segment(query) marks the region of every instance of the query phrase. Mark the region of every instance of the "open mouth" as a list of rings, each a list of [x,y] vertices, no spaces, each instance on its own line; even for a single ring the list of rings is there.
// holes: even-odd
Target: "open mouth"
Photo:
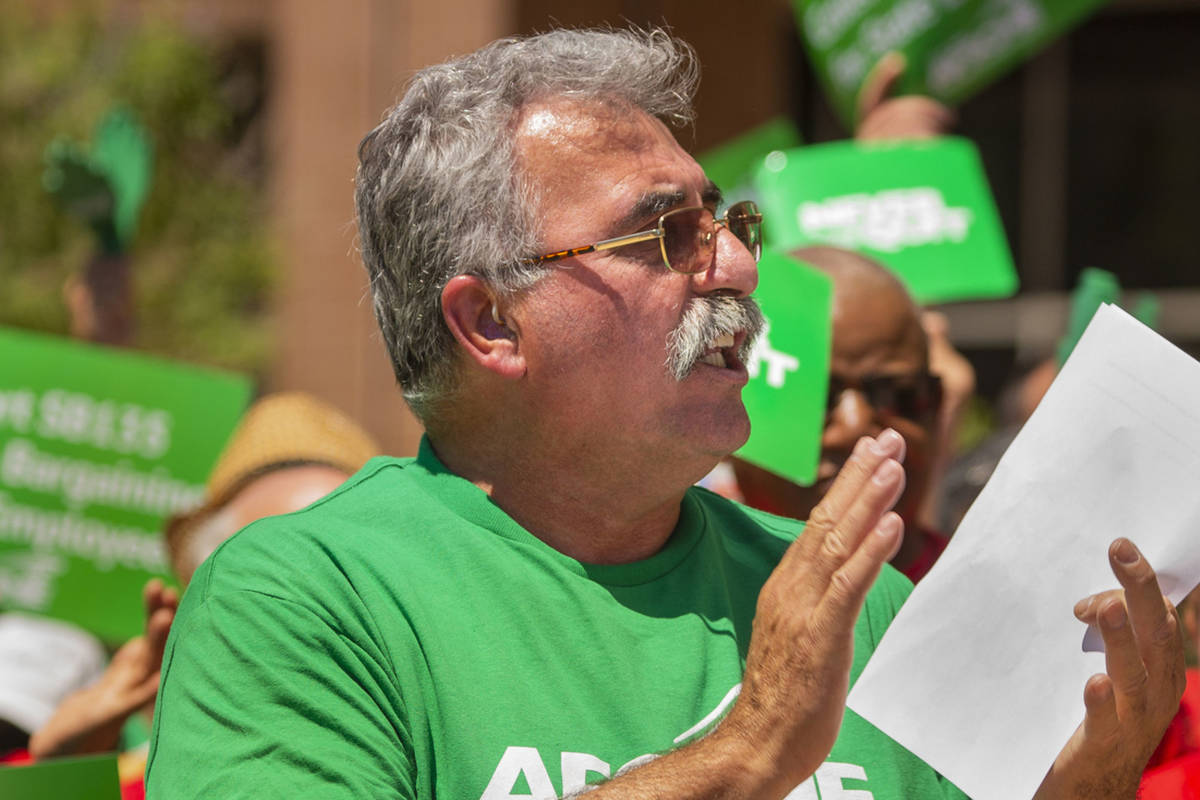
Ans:
[[[697,362],[710,366],[723,369],[743,369],[743,363],[738,353],[742,342],[745,338],[745,332],[739,332],[735,334],[724,334],[714,340],[710,346],[700,357]]]

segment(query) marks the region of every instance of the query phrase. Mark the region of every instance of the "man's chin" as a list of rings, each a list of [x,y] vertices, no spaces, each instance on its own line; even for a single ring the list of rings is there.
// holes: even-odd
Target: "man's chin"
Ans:
[[[721,425],[719,441],[714,442],[715,446],[711,453],[721,459],[732,455],[746,444],[751,434],[751,423],[743,405],[739,402],[737,407],[721,414]],[[719,431],[715,428],[712,431],[715,436]]]

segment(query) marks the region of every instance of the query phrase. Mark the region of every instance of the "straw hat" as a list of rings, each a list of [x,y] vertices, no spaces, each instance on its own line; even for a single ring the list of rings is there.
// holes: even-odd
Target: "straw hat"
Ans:
[[[205,505],[219,507],[229,501],[240,489],[263,473],[286,466],[305,464],[320,464],[335,467],[353,475],[370,457],[380,454],[379,445],[353,421],[329,404],[303,392],[285,392],[265,396],[253,404],[242,419],[215,465],[207,484]]]
[[[252,481],[271,471],[300,465],[325,465],[353,474],[370,458],[381,453],[374,439],[349,418],[330,405],[308,394],[300,392],[284,392],[265,396],[253,404],[241,420],[213,469],[206,487],[205,500],[198,508],[170,518],[165,529],[169,550],[174,548],[196,525],[221,508]]]

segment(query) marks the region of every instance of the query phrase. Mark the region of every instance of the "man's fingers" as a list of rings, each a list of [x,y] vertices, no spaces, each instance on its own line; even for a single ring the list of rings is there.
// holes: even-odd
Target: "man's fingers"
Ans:
[[[896,50],[887,53],[878,61],[865,78],[858,95],[858,119],[861,121],[886,99],[890,96],[897,82],[906,69],[907,61],[904,55]]]
[[[808,523],[815,524],[824,532],[838,522],[856,500],[865,485],[883,462],[889,458],[902,463],[906,449],[903,437],[893,429],[886,429],[876,438],[864,437],[857,443],[851,456],[845,463],[822,500],[813,511]]]
[[[815,611],[817,626],[827,630],[846,630],[854,624],[866,595],[885,563],[895,555],[903,539],[904,525],[900,516],[894,512],[889,512],[884,515],[855,552],[831,577],[825,594]]]
[[[158,578],[152,578],[144,584],[142,592],[143,606],[148,617],[159,606],[161,597],[165,586],[164,582]]]
[[[842,515],[822,537],[820,546],[809,563],[810,585],[817,587],[818,594],[823,594],[827,583],[837,570],[855,555],[881,521],[883,516],[896,502],[903,490],[905,480],[903,468],[892,458],[881,462]]]
[[[158,669],[146,676],[145,680],[135,686],[130,688],[128,693],[124,698],[127,709],[131,712],[148,704],[156,697],[161,678],[161,673]]]
[[[148,664],[149,669],[157,670],[161,664],[166,642],[175,616],[175,609],[170,607],[157,610],[147,621],[145,636]]]
[[[1108,675],[1094,675],[1085,683],[1084,698],[1086,711],[1084,723],[1084,740],[1092,744],[1102,744],[1120,735],[1120,724],[1112,682]]]
[[[1115,589],[1098,593],[1085,598],[1079,601],[1074,608],[1075,616],[1081,621],[1094,626],[1098,625],[1097,613],[1104,601],[1110,598],[1116,598],[1120,599],[1124,597],[1124,589]]]
[[[779,587],[792,601],[812,607],[817,604],[825,594],[830,577],[857,549],[864,538],[896,500],[903,486],[903,470],[897,461],[904,457],[905,445],[903,437],[889,428],[875,438],[867,437],[860,439],[823,499],[811,513],[803,534],[787,550],[776,571],[787,578]]]
[[[1109,597],[1098,603],[1096,609],[1097,622],[1105,644],[1106,669],[1119,702],[1140,711],[1144,708],[1149,675],[1141,656],[1125,605],[1119,597]]]
[[[1179,635],[1179,627],[1161,592],[1154,570],[1133,543],[1122,537],[1113,542],[1109,549],[1109,556],[1112,569],[1125,590],[1126,605],[1138,640],[1147,659],[1161,659],[1161,653],[1168,652],[1174,653]]]
[[[903,490],[905,482],[905,473],[899,462],[892,459],[884,459],[876,468],[857,496],[825,536],[823,545],[818,552],[818,559],[828,562],[830,570],[835,569],[852,555],[866,534],[896,502]]]

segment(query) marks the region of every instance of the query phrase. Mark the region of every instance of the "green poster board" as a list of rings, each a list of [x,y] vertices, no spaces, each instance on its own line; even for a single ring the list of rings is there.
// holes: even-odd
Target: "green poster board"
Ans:
[[[830,244],[866,253],[896,272],[921,304],[1007,296],[1016,290],[1018,282],[1011,254],[976,148],[967,139],[947,137],[928,141],[897,144],[841,142],[811,146],[771,154],[755,177],[768,245],[784,251],[809,244]]]
[[[807,265],[770,250],[764,250],[759,265],[759,284],[755,295],[768,322],[747,364],[751,377],[742,395],[751,423],[751,437],[736,456],[804,486],[814,482],[820,453],[820,440],[825,418],[832,331],[831,317],[833,287],[829,277]]]
[[[68,620],[111,642],[122,641],[142,630],[141,587],[149,577],[168,573],[161,528],[166,516],[197,504],[210,470],[249,399],[250,382],[242,377],[163,361],[138,354],[37,334],[0,328],[0,609],[19,609]]]
[[[801,145],[802,140],[796,126],[791,120],[781,117],[774,119],[698,156],[697,160],[703,168],[708,178],[721,188],[729,201],[736,202],[747,198],[755,174],[766,156],[773,151],[791,149]]]
[[[57,759],[30,765],[0,767],[0,798],[19,800],[121,800],[116,754],[97,756]]]
[[[908,66],[897,88],[899,94],[927,94],[952,105],[958,104],[1082,21],[1088,14],[1103,5],[1105,0],[793,0],[795,15],[811,59],[837,111],[848,126],[854,123],[857,94],[872,67],[889,51],[904,53]]]

